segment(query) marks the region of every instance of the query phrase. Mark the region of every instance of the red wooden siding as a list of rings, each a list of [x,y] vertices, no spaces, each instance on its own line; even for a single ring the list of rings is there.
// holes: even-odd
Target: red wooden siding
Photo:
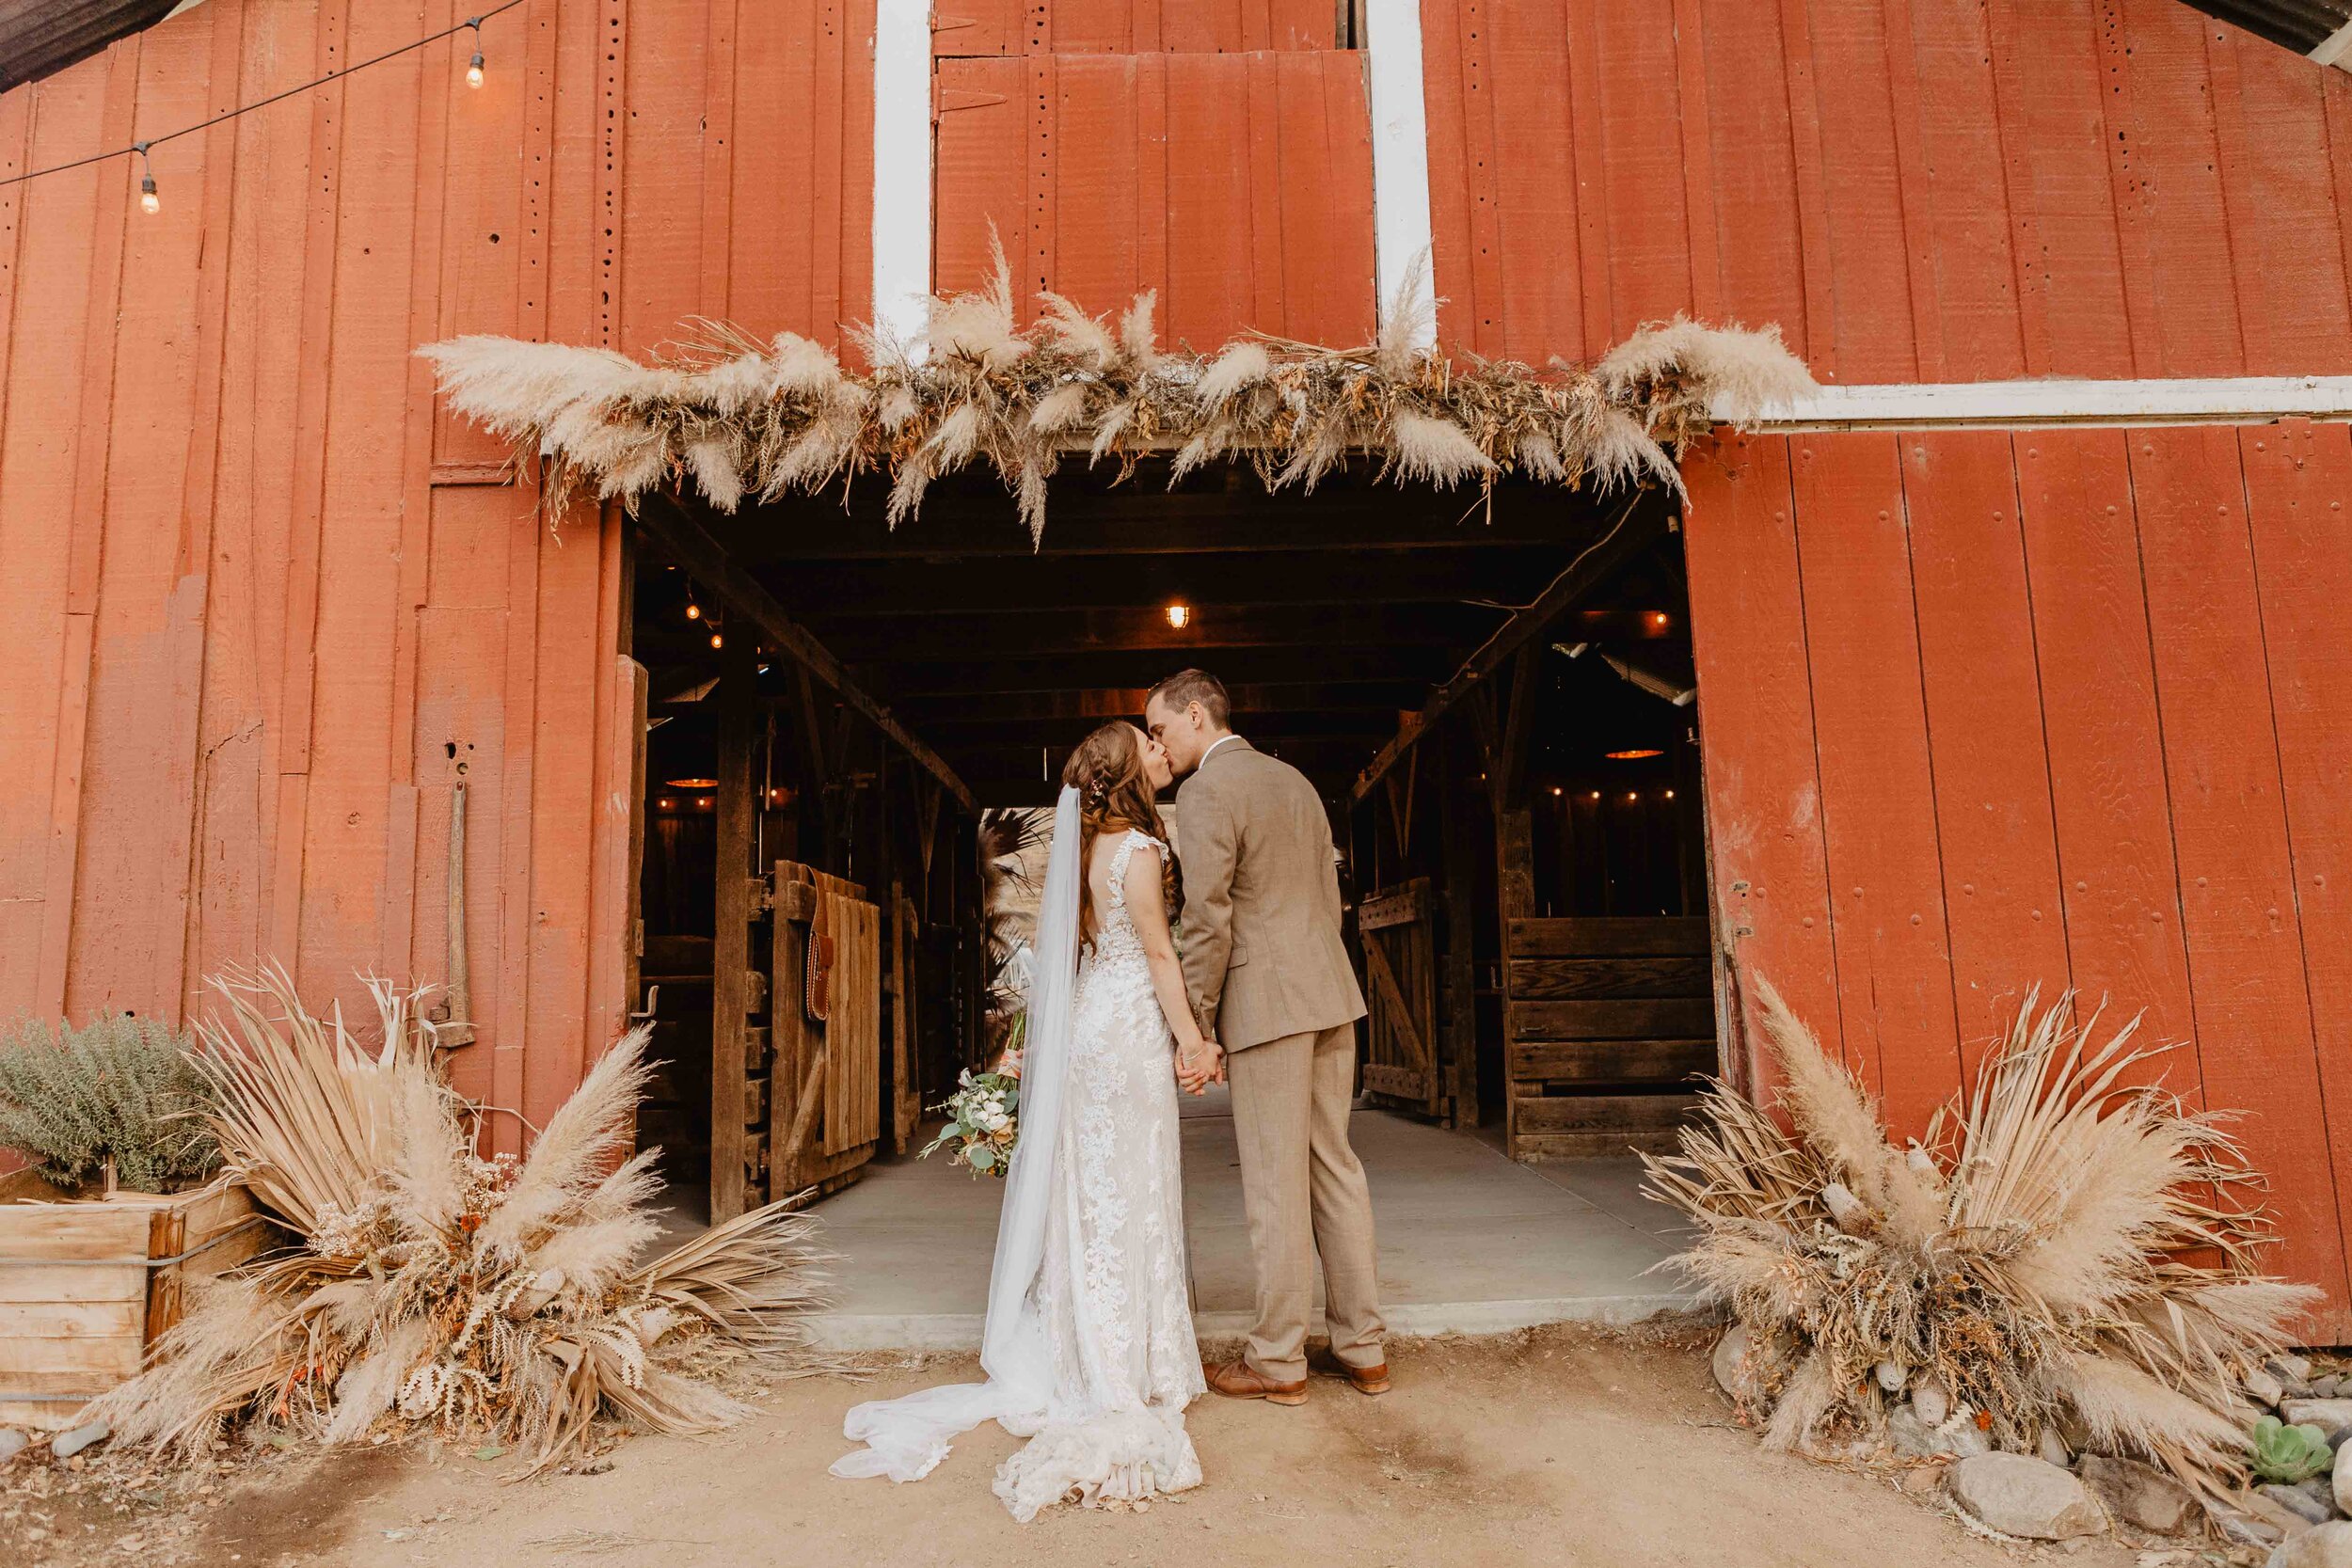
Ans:
[[[1734,440],[1693,470],[1689,548],[1716,905],[1739,970],[1768,975],[1883,1094],[1897,1132],[1916,1134],[2033,983],[2113,999],[2113,1022],[2144,1007],[2146,1038],[2183,1044],[2157,1065],[2169,1084],[2201,1102],[2246,1111],[2240,1129],[2288,1238],[2272,1266],[2328,1291],[2322,1342],[2352,1332],[2345,1263],[2352,1134],[2328,1108],[2352,1102],[2352,661],[2328,628],[2352,584],[2352,431],[2297,423],[2264,428],[1924,436],[1856,435]]]
[[[1034,313],[1036,292],[1052,288],[1098,311],[1120,309],[1141,289],[1156,289],[1160,338],[1207,350],[1249,328],[1319,341],[1367,341],[1375,330],[1369,123],[1360,55],[1350,52],[1241,54],[1073,54],[939,61],[935,280],[943,292],[976,287],[989,274],[992,233],[1005,246],[1025,311]]]
[[[529,494],[483,483],[501,451],[437,409],[414,344],[472,330],[648,348],[698,313],[827,339],[866,313],[870,274],[872,0],[775,8],[722,0],[534,0],[485,24],[485,87],[463,86],[465,40],[446,41],[155,150],[162,213],[136,210],[135,162],[122,159],[0,190],[0,545],[16,607],[0,632],[0,1019],[124,1007],[178,1018],[222,962],[281,958],[311,999],[364,1006],[354,970],[433,979],[445,972],[445,871],[451,785],[469,784],[469,925],[478,1043],[454,1059],[464,1089],[541,1120],[620,1022],[618,883],[610,866],[616,750],[619,529],[586,513],[556,535],[532,518]],[[189,124],[463,20],[451,0],[216,0],[0,100],[0,174],[56,164]]]
[[[1072,54],[1234,53],[1273,50],[1327,50],[1334,47],[1338,8],[1329,0],[956,0],[933,12],[934,53],[941,57]]]
[[[2058,375],[2166,376],[2335,372],[2352,369],[2352,80],[2170,0],[1421,0],[1436,267],[1445,340],[1530,362],[1597,356],[1641,323],[1684,309],[1708,319],[1777,323],[1823,380],[1876,382]]]

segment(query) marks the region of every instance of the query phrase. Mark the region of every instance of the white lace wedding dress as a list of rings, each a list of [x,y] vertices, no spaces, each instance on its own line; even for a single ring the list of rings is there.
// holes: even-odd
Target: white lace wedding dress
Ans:
[[[1113,852],[1098,935],[1082,958],[1075,952],[1075,802],[1065,790],[1041,915],[1037,979],[1032,985],[1019,1142],[1008,1180],[982,1360],[989,1383],[940,1387],[856,1407],[845,1422],[845,1434],[869,1446],[834,1463],[835,1475],[919,1479],[946,1456],[951,1437],[989,1418],[1030,1441],[999,1469],[993,1490],[1018,1520],[1062,1500],[1133,1500],[1199,1485],[1201,1472],[1182,1413],[1205,1388],[1189,1311],[1172,1043],[1123,895],[1127,864],[1137,850],[1169,853],[1160,841],[1131,832]]]

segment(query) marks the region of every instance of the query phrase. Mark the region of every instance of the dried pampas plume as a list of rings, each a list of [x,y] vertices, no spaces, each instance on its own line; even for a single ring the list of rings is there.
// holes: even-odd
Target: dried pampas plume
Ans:
[[[2029,992],[2006,1040],[1979,1065],[1974,1084],[1908,1150],[1892,1146],[1873,1100],[1766,983],[1756,981],[1756,1012],[1789,1131],[1760,1106],[1716,1084],[1674,1157],[1645,1160],[1648,1194],[1690,1216],[1698,1239],[1672,1261],[1735,1313],[1760,1354],[1759,1383],[1774,1402],[1765,1439],[1786,1449],[1879,1432],[1905,1389],[1930,1380],[2000,1447],[2031,1454],[2045,1430],[2079,1427],[2101,1450],[2159,1464],[2217,1507],[2247,1481],[2242,1374],[2280,1350],[2318,1292],[2261,1275],[2255,1256],[2275,1238],[2250,1194],[2259,1183],[2218,1114],[2193,1111],[2147,1074],[2157,1053],[2135,1047],[2133,1023],[2103,1036],[2098,1015],[2077,1023],[2071,993],[2045,1009]]]
[[[845,332],[869,368],[852,373],[818,342],[787,332],[765,343],[725,324],[695,323],[703,340],[642,365],[608,351],[471,336],[424,347],[453,409],[515,445],[518,470],[536,463],[542,501],[556,517],[579,496],[616,499],[631,508],[649,488],[691,485],[718,510],[816,491],[872,468],[888,473],[890,523],[915,516],[931,482],[977,464],[993,469],[1034,534],[1042,535],[1049,481],[1065,456],[1117,463],[1122,480],[1146,451],[1171,454],[1171,482],[1213,460],[1246,461],[1270,490],[1313,484],[1359,453],[1392,482],[1449,484],[1517,474],[1557,485],[1680,487],[1679,456],[1721,418],[1742,420],[1814,388],[1775,329],[1711,328],[1681,318],[1645,327],[1589,369],[1556,362],[1542,372],[1508,360],[1446,359],[1435,351],[1438,302],[1425,252],[1385,304],[1374,342],[1338,349],[1253,333],[1204,356],[1159,346],[1152,293],[1138,294],[1114,323],[1055,293],[1040,294],[1037,322],[1025,329],[1003,249],[992,234],[992,267],[980,289],[930,301],[927,329],[912,342],[869,325]]]
[[[214,1284],[157,1346],[141,1374],[90,1404],[84,1418],[109,1421],[119,1445],[200,1455],[226,1425],[255,1424],[306,1433],[330,1444],[419,1429],[511,1441],[528,1451],[534,1473],[584,1448],[603,1423],[672,1433],[704,1432],[736,1419],[744,1408],[709,1380],[728,1363],[755,1360],[787,1374],[812,1369],[803,1321],[821,1284],[812,1220],[788,1200],[746,1214],[648,1263],[657,1149],[632,1153],[634,1111],[648,1076],[643,1028],[624,1037],[597,1062],[521,1159],[479,1157],[469,1112],[440,1074],[412,994],[372,981],[382,1033],[374,1049],[360,1046],[335,1010],[323,1020],[305,1007],[282,971],[273,967],[216,980],[231,1019],[206,1026],[207,1069],[222,1090],[215,1129],[230,1173],[298,1237],[298,1246]]]

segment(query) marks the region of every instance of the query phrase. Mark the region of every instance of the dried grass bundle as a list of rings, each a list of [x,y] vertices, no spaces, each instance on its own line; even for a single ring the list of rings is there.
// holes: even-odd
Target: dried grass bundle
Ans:
[[[193,1452],[228,1423],[259,1419],[342,1443],[389,1426],[488,1435],[529,1450],[533,1473],[580,1449],[602,1420],[671,1433],[707,1431],[738,1418],[743,1408],[709,1380],[720,1365],[749,1358],[788,1370],[805,1367],[803,1313],[818,1302],[814,1220],[779,1202],[726,1224],[648,1263],[656,1150],[630,1155],[634,1109],[647,1076],[644,1029],[628,1034],[600,1059],[522,1158],[479,1158],[467,1109],[439,1075],[411,995],[371,982],[383,1036],[373,1052],[353,1041],[339,1014],[322,1022],[303,1008],[282,969],[222,980],[236,1029],[208,1025],[208,1069],[224,1094],[216,1132],[230,1167],[301,1234],[301,1246],[218,1284],[157,1347],[147,1370],[89,1406],[130,1445]]]
[[[2218,1114],[2197,1112],[2135,1069],[2160,1052],[2134,1047],[2135,1022],[2100,1038],[2098,1015],[2077,1024],[2071,992],[2041,1011],[2032,993],[1943,1133],[1941,1113],[1924,1143],[1897,1151],[1868,1094],[1759,980],[1761,1031],[1784,1074],[1779,1101],[1794,1131],[1720,1085],[1704,1097],[1705,1120],[1681,1135],[1679,1156],[1646,1160],[1649,1194],[1690,1215],[1699,1239],[1674,1261],[1731,1308],[1768,1354],[1760,1382],[1776,1400],[1766,1439],[1778,1447],[1808,1446],[1837,1426],[1873,1433],[1887,1419],[1886,1395],[1931,1376],[2004,1447],[2031,1453],[2045,1425],[2082,1430],[2106,1450],[2157,1461],[2217,1503],[2245,1482],[2242,1376],[2285,1344],[2289,1327],[2318,1292],[2261,1276],[2255,1260],[2271,1231],[2250,1191],[2260,1183]]]
[[[1035,325],[1023,331],[1001,246],[986,287],[932,303],[923,341],[902,343],[869,326],[850,332],[871,369],[853,375],[822,347],[787,332],[766,345],[723,324],[698,323],[707,338],[643,366],[604,351],[474,336],[424,346],[453,407],[516,445],[518,462],[537,461],[544,499],[557,515],[580,494],[634,503],[647,489],[691,481],[714,507],[815,491],[870,468],[889,473],[891,523],[916,514],[931,481],[978,463],[995,470],[1036,538],[1044,527],[1047,481],[1067,455],[1117,460],[1124,480],[1143,451],[1173,452],[1172,479],[1225,456],[1248,460],[1268,490],[1314,484],[1355,452],[1376,454],[1382,478],[1448,484],[1516,472],[1561,485],[1679,484],[1678,457],[1720,418],[1741,421],[1815,388],[1775,329],[1710,328],[1682,318],[1644,328],[1590,369],[1472,359],[1457,366],[1423,347],[1436,311],[1424,266],[1413,269],[1375,343],[1338,349],[1253,335],[1208,356],[1165,350],[1154,340],[1152,294],[1140,294],[1114,325],[1051,293]]]

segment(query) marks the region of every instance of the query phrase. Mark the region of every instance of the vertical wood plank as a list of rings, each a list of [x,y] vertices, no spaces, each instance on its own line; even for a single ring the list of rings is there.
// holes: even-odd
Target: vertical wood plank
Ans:
[[[55,714],[55,764],[47,793],[49,818],[36,1010],[43,1016],[59,1016],[68,1005],[76,879],[80,861],[92,681],[94,673],[118,339],[113,328],[120,297],[129,182],[137,178],[123,162],[100,165],[83,318],[88,325],[82,343],[72,486],[66,521],[65,648]],[[127,143],[135,120],[140,40],[135,38],[115,43],[105,54],[104,108],[99,131],[104,146]]]
[[[2352,1254],[2352,1137],[2344,1125],[2344,1107],[2352,1104],[2352,641],[2313,631],[2338,623],[2352,595],[2352,428],[2292,422],[2238,433],[2280,776],[2318,1077],[2317,1111],[2327,1136],[2340,1247]],[[2352,1333],[2352,1305],[2340,1293],[2331,1302],[2332,1319],[2316,1325],[2313,1338],[2338,1343]],[[2302,1184],[2315,1185],[2316,1170],[2306,1170]]]
[[[2340,1304],[2346,1288],[2338,1194],[2313,1175],[2328,1168],[2328,1145],[2281,784],[2281,766],[2236,433],[2220,427],[2134,432],[2131,457],[2200,1065],[2207,1104],[2249,1112],[2238,1132],[2256,1168],[2278,1176],[2266,1198],[2279,1216],[2283,1244],[2267,1267],[2294,1279],[2320,1284]]]
[[[2068,986],[2069,974],[2042,705],[2010,436],[1998,432],[1900,436],[1920,663],[1951,946],[1954,1000],[1965,1085],[1989,1044],[2006,1031],[2029,988],[2039,985],[2046,1004]]]
[[[1740,0],[1699,0],[1704,24],[1707,118],[1710,125],[1724,128],[1710,149],[1710,204],[1716,236],[1715,261],[1721,279],[1721,313],[1727,319],[1778,324],[1789,347],[1810,359],[1816,325],[1809,318],[1793,138],[1777,8]]]
[[[2161,736],[2125,436],[2115,433],[2022,432],[2015,440],[2042,707],[2053,721],[2045,726],[2071,973],[2088,1009],[2109,998],[2122,1020],[2144,1009],[2146,1038],[2155,1041],[2187,1040],[2192,1023]],[[2193,1053],[2160,1061],[2177,1087],[2192,1091],[2198,1077]]]
[[[1833,946],[1804,596],[1799,568],[1789,441],[1782,437],[1732,436],[1686,467],[1691,495],[1684,530],[1694,657],[1702,697],[1700,718],[1718,943],[1736,970],[1743,1007],[1753,975],[1770,980],[1833,1053],[1842,1050],[1837,957]],[[1764,1092],[1774,1074],[1758,1057],[1747,1063],[1752,1092]]]
[[[1958,1090],[1960,1062],[1933,777],[1930,760],[1899,462],[1893,436],[1854,434],[1804,437],[1792,443],[1798,544],[1844,1053],[1881,1098],[1897,1136],[1918,1136],[1933,1110]]]

